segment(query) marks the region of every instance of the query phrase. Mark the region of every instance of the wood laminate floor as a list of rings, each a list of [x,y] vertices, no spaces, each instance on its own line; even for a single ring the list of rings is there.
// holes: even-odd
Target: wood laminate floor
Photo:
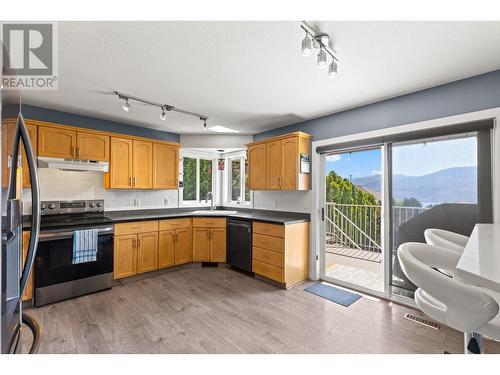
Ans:
[[[405,312],[419,313],[414,310],[391,303],[363,297],[347,308],[303,291],[308,283],[287,291],[279,289],[262,281],[224,267],[214,268],[188,268],[117,286],[110,290],[38,308],[28,309],[28,313],[38,320],[43,329],[39,353],[441,353],[445,351],[459,353],[463,351],[462,334],[444,326],[438,331],[418,325],[403,318]],[[500,353],[500,343],[488,341],[484,344],[486,352]],[[27,333],[23,333],[24,348],[29,345],[31,338]]]

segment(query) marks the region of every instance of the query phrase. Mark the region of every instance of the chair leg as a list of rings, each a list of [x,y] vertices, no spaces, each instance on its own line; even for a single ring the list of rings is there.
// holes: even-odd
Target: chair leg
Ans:
[[[483,354],[484,350],[483,344],[483,340],[482,335],[481,335],[477,333],[464,333],[464,350],[465,354]]]

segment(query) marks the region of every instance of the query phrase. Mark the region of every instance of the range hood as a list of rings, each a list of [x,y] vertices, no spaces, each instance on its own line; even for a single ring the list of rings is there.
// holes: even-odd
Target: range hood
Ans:
[[[38,157],[38,168],[47,168],[63,170],[72,171],[86,171],[105,172],[109,172],[109,163],[100,161],[92,161],[78,160],[58,158],[46,157]]]

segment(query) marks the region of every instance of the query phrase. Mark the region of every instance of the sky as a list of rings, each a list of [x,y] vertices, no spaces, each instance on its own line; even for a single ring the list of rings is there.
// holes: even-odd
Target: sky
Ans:
[[[411,176],[419,176],[433,173],[437,171],[454,167],[469,166],[477,166],[476,140],[476,137],[461,138],[414,144],[393,146],[393,174],[403,174]],[[350,153],[336,154],[327,156],[326,168],[328,173],[332,170],[346,179],[369,176],[381,173],[382,165],[380,148],[371,150],[357,151]]]

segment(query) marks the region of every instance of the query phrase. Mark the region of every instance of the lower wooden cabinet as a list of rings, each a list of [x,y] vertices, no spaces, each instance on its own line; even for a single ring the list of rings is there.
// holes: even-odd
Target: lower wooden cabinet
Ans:
[[[187,263],[192,262],[191,230],[190,220],[182,219],[181,220],[175,219],[173,220],[168,220],[160,221],[160,229],[165,228],[173,228],[166,230],[160,230],[159,235],[159,258],[158,268],[164,268]]]
[[[193,262],[226,262],[226,218],[195,218],[193,221]]]
[[[22,299],[23,301],[30,300],[33,298],[33,275],[34,265],[33,265],[30,277],[29,277],[27,285],[24,293],[23,294]],[[23,268],[26,261],[30,236],[30,232],[28,231],[23,231],[23,247],[22,251],[23,259]]]
[[[147,233],[142,233],[137,235],[137,272],[140,273],[149,272],[158,269],[158,232],[151,232]]]
[[[114,252],[114,279],[118,279],[135,275],[139,273],[149,272],[158,269],[158,221],[143,221],[145,222],[119,224],[115,225]]]
[[[114,243],[114,279],[119,279],[137,274],[137,253],[136,249],[137,237],[136,233],[131,235],[125,235],[115,236]]]
[[[275,281],[282,284],[288,288],[300,283],[308,278],[308,263],[309,223],[301,223],[286,225],[281,225],[258,222],[254,222],[253,229],[252,271],[256,274]]]

